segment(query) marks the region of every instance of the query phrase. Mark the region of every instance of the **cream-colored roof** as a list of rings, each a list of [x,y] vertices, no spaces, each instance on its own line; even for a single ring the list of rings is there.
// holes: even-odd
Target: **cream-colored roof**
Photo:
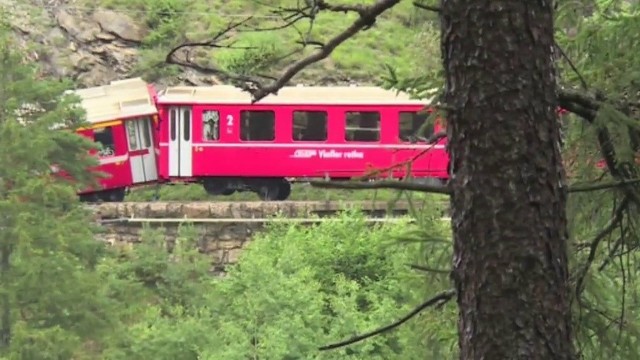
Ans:
[[[116,120],[129,117],[140,116],[155,114],[157,111],[147,87],[147,83],[140,78],[133,78],[123,80],[113,81],[108,85],[75,90],[70,93],[76,93],[81,99],[81,105],[86,111],[86,120],[93,124],[105,121]]]
[[[407,93],[398,93],[394,90],[387,90],[380,87],[366,86],[291,86],[281,88],[276,95],[270,94],[255,104],[273,104],[322,105],[326,104],[353,105],[426,105],[431,102],[426,99],[411,99]],[[242,89],[229,85],[214,85],[201,87],[189,86],[183,86],[169,87],[159,93],[158,102],[167,104],[176,103],[221,104],[251,104],[251,95]]]

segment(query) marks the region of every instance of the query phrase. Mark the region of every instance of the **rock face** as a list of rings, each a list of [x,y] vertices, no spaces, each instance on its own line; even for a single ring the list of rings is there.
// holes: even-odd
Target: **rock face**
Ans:
[[[80,88],[105,84],[111,81],[142,75],[136,68],[139,64],[147,70],[154,67],[160,67],[164,65],[162,54],[155,54],[151,57],[142,56],[144,39],[151,31],[140,17],[120,11],[92,7],[96,4],[83,0],[0,0],[0,11],[9,14],[9,19],[24,48],[36,45],[36,49],[30,48],[26,60],[40,62],[45,76],[56,78],[72,78]],[[209,85],[222,83],[216,76],[201,73],[191,69],[182,69],[177,75],[166,77],[154,69],[147,73],[154,73],[154,78],[148,80],[161,85]],[[328,61],[328,71],[318,68],[311,81],[319,85],[352,84],[354,80],[345,74],[332,71]],[[309,71],[316,71],[312,65]]]
[[[0,10],[5,9],[10,15],[10,21],[25,48],[35,44],[37,49],[28,51],[28,60],[40,62],[46,75],[56,78],[72,78],[82,87],[90,87],[133,76],[136,65],[140,57],[141,46],[149,30],[141,21],[123,13],[104,9],[90,10],[88,6],[75,4],[70,0],[0,0]],[[193,84],[210,84],[216,81],[209,76],[202,76],[186,70],[178,79],[169,79],[169,82],[185,82]]]

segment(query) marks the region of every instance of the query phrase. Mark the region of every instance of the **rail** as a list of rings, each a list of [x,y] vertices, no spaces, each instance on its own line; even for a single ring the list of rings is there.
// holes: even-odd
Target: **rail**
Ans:
[[[321,222],[334,221],[336,218],[317,217],[319,218],[128,218],[106,219],[97,220],[101,224],[126,223],[316,223]],[[383,218],[377,217],[364,218],[364,222],[379,223],[396,223],[407,222],[412,223],[416,221],[410,218],[392,217],[387,217]],[[440,221],[450,221],[450,217],[442,217]]]

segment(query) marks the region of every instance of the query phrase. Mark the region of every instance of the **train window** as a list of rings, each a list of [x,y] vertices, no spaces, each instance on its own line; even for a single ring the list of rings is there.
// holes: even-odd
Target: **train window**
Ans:
[[[134,121],[128,120],[130,121],[126,121],[126,125],[129,143],[129,150],[131,151],[138,150],[139,148],[138,144],[136,123]]]
[[[275,113],[272,111],[254,111],[244,110],[240,112],[242,122],[241,131],[241,140],[246,141],[273,141],[275,138]]]
[[[191,112],[188,108],[183,111],[183,137],[186,142],[190,139],[190,130],[191,116]]]
[[[152,144],[151,143],[151,138],[150,119],[144,119],[143,121],[142,119],[144,131],[143,129],[144,134],[143,134],[145,145],[146,148],[150,148]]]
[[[293,141],[323,141],[327,140],[328,126],[328,116],[326,112],[322,111],[293,111]]]
[[[170,121],[171,125],[170,130],[170,135],[171,141],[175,141],[176,140],[177,126],[176,128],[177,122],[177,111],[176,109],[172,109],[170,115]]]
[[[400,112],[399,121],[399,136],[402,141],[409,142],[414,142],[422,138],[427,139],[432,135],[434,128],[432,124],[424,125],[430,115],[424,112]],[[417,133],[423,125],[424,129],[421,133]]]
[[[202,118],[203,128],[203,141],[214,141],[219,140],[220,132],[220,119],[218,111],[208,110],[203,112]]]
[[[362,112],[346,112],[346,126],[345,137],[347,141],[357,141],[372,142],[379,141],[380,137],[380,112],[366,111]]]
[[[113,136],[113,132],[112,127],[105,127],[103,128],[98,128],[94,129],[94,138],[95,142],[100,143],[102,147],[99,151],[99,156],[110,156],[115,155],[115,146]]]

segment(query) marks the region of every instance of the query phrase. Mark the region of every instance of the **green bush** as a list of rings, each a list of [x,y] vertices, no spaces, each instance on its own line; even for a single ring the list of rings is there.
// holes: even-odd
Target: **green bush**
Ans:
[[[398,243],[396,239],[413,227],[406,222],[375,225],[369,224],[359,212],[347,212],[336,218],[311,226],[277,223],[256,236],[243,252],[237,264],[231,267],[226,277],[221,279],[207,276],[206,255],[198,255],[194,248],[195,233],[184,234],[171,255],[163,251],[157,232],[148,232],[142,242],[131,249],[126,261],[115,266],[114,272],[142,285],[146,290],[140,293],[140,300],[147,302],[130,327],[126,341],[108,351],[108,359],[247,359],[423,359],[426,351],[425,341],[430,341],[431,352],[450,356],[449,341],[455,334],[439,329],[445,323],[452,325],[453,313],[425,313],[422,319],[414,319],[399,328],[345,348],[322,352],[317,348],[388,324],[406,314],[431,294],[424,294],[422,276],[409,268],[408,264],[418,262],[420,243]],[[426,327],[433,337],[425,339],[425,317],[439,325]],[[447,228],[434,222],[433,231],[440,233]],[[448,285],[433,283],[434,292]],[[155,274],[154,281],[149,281],[149,273]]]

